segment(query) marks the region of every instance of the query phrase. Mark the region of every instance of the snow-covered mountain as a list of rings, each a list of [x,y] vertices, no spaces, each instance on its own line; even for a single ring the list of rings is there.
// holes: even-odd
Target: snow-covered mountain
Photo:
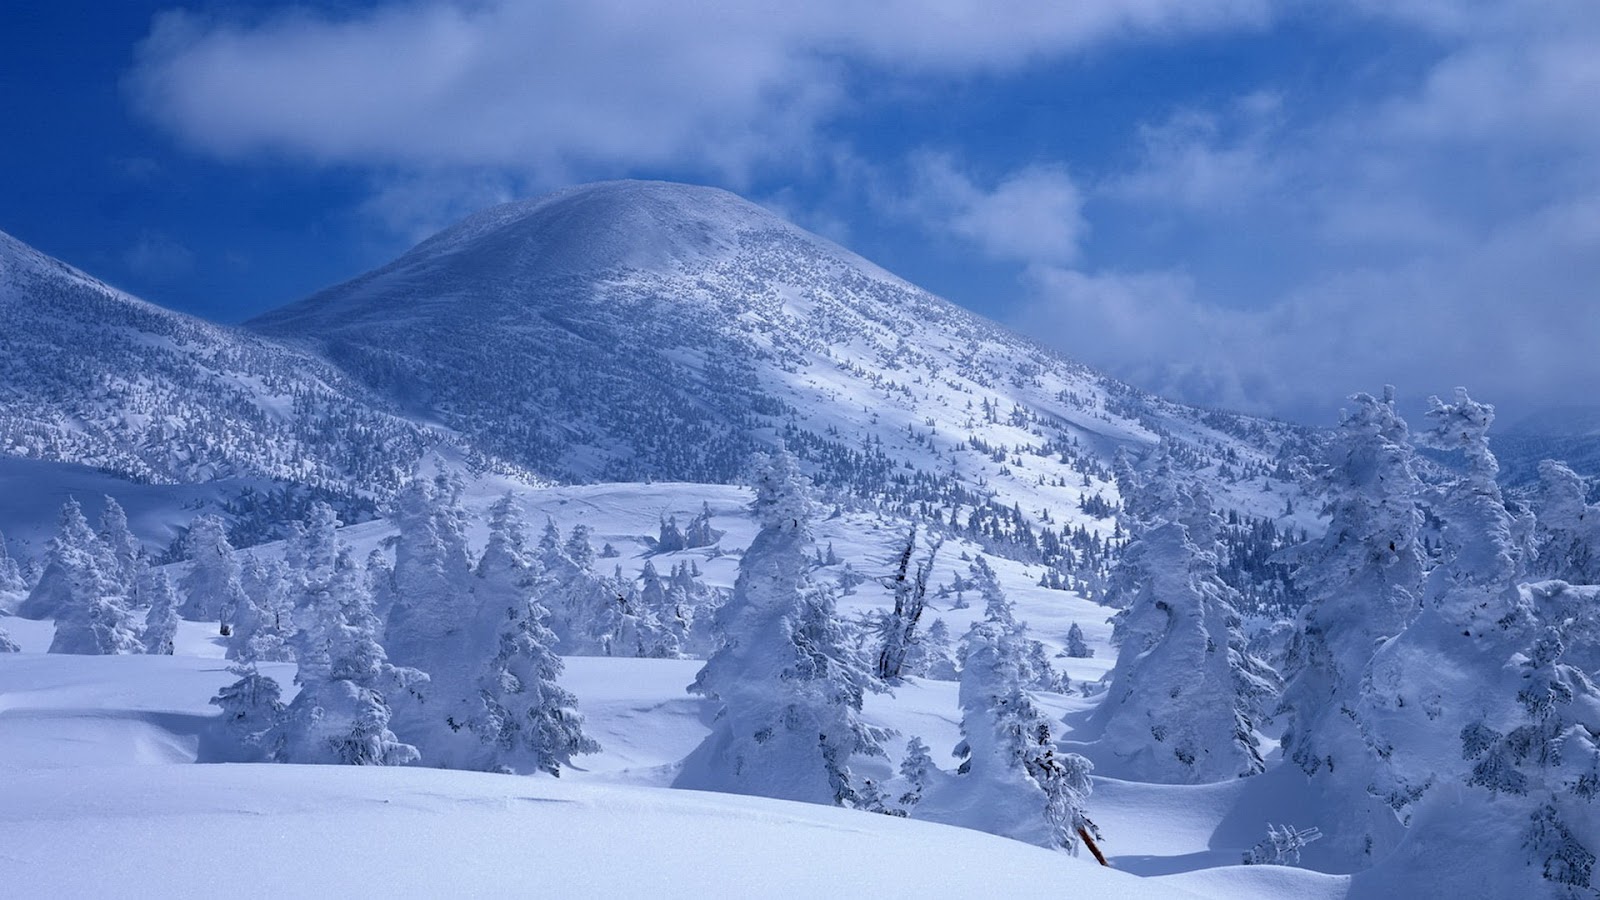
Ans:
[[[1309,440],[1309,432],[1287,424],[1170,404],[1116,382],[918,288],[730,193],[705,187],[626,181],[584,186],[485,210],[417,246],[388,266],[251,321],[246,327],[315,351],[413,414],[456,428],[482,449],[563,481],[664,479],[723,483],[741,475],[751,450],[782,439],[820,483],[881,500],[943,508],[993,503],[1057,517],[1098,493],[1115,501],[1108,466],[1117,447],[1144,447],[1170,436],[1180,465],[1208,469],[1222,505],[1266,516],[1283,512],[1284,500],[1261,494],[1281,452]]]
[[[0,232],[0,416],[0,454],[95,466],[141,482],[190,483],[229,477],[268,478],[342,490],[393,485],[441,435],[388,411],[356,382],[316,358],[246,333],[173,312],[129,296]]]

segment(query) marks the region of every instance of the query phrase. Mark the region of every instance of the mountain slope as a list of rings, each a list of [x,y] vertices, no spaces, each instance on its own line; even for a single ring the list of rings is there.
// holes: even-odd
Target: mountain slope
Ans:
[[[1144,447],[1170,436],[1181,464],[1208,469],[1224,503],[1266,516],[1282,512],[1285,501],[1261,494],[1280,451],[1310,439],[1308,432],[1285,424],[1168,404],[1113,381],[926,292],[732,194],[714,189],[653,182],[609,182],[488,209],[433,237],[383,268],[256,319],[246,327],[314,349],[376,391],[464,433],[484,449],[563,480],[680,480],[720,482],[738,478],[751,450],[785,440],[822,484],[878,500],[940,508],[1014,504],[1055,521],[1097,493],[1114,500],[1108,463],[1117,447]]]
[[[204,322],[133,298],[0,232],[0,392],[0,454],[91,465],[148,483],[195,482],[227,477],[268,477],[318,487],[377,488],[394,483],[440,435],[387,411],[363,388],[320,360],[250,334]]]

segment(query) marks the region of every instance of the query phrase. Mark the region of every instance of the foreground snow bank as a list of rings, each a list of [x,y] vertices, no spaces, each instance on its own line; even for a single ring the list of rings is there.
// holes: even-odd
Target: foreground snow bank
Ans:
[[[0,772],[7,785],[0,813],[0,881],[30,895],[113,896],[158,892],[164,896],[627,896],[970,896],[1075,895],[1108,898],[1195,897],[1166,879],[1143,880],[1093,863],[972,831],[825,807],[737,796],[434,770],[272,765],[218,765],[14,770]],[[1237,894],[1214,886],[1201,896]]]

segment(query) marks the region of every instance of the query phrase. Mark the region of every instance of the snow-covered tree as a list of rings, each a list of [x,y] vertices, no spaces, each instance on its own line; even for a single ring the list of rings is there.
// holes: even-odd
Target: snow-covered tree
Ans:
[[[281,729],[285,708],[281,701],[281,688],[275,679],[261,674],[253,661],[233,664],[228,671],[241,677],[221,690],[208,702],[221,708],[219,756],[229,761],[252,762],[272,760],[281,756],[284,734]]]
[[[899,771],[907,787],[898,800],[901,806],[908,808],[913,807],[919,803],[935,768],[928,745],[918,736],[914,736],[908,740],[905,753]]]
[[[142,547],[129,528],[126,512],[114,498],[106,495],[104,509],[99,520],[98,536],[115,564],[115,570],[109,573],[123,589],[123,593],[131,598],[135,596],[146,562]],[[141,596],[136,604],[142,606],[149,604]]]
[[[0,628],[0,653],[20,652],[21,648],[9,635],[4,628]]]
[[[943,779],[926,790],[917,810],[918,816],[972,827],[1020,840],[1076,853],[1083,835],[1097,836],[1097,831],[1084,809],[1091,790],[1091,763],[1079,755],[1057,753],[1049,720],[1034,705],[1025,688],[1023,648],[1015,630],[993,615],[973,625],[962,639],[960,700],[962,740],[953,753],[960,761],[956,777]]]
[[[34,586],[17,610],[17,615],[31,619],[55,618],[86,592],[107,592],[116,590],[115,580],[109,573],[111,557],[83,515],[81,507],[75,499],[69,499],[62,507],[57,533],[48,544],[42,573]]]
[[[1256,774],[1265,769],[1255,729],[1265,701],[1277,696],[1278,675],[1248,652],[1236,606],[1240,596],[1217,575],[1210,499],[1197,486],[1182,484],[1168,465],[1161,465],[1123,497],[1139,514],[1138,537],[1124,550],[1117,565],[1117,581],[1136,587],[1116,622],[1120,640],[1117,663],[1110,674],[1110,693],[1096,712],[1095,721],[1102,730],[1096,744],[1101,767],[1120,776],[1167,783],[1203,783]],[[1190,536],[1198,531],[1204,544],[1197,544]]]
[[[877,736],[860,720],[863,692],[872,682],[871,675],[851,661],[829,592],[811,581],[808,572],[811,506],[807,485],[789,452],[780,450],[763,464],[755,479],[756,497],[751,510],[762,528],[742,558],[733,595],[717,614],[725,642],[700,671],[690,690],[714,700],[719,708],[712,732],[687,760],[675,786],[834,804],[855,804],[858,799],[848,763],[854,754],[884,755]]]
[[[894,607],[880,624],[880,644],[875,673],[879,679],[891,684],[899,682],[909,655],[918,641],[917,628],[926,605],[928,580],[939,545],[933,544],[926,559],[912,570],[912,561],[916,548],[916,528],[912,527],[896,562],[895,571],[889,585],[893,591]]]
[[[8,613],[15,609],[27,594],[27,583],[18,562],[9,554],[4,535],[0,532],[0,613]]]
[[[395,500],[391,518],[399,528],[392,582],[395,597],[383,632],[386,649],[397,665],[411,666],[433,674],[457,666],[468,604],[471,564],[465,532],[466,516],[460,505],[461,484],[441,475],[434,479],[417,478],[407,485]]]
[[[1393,387],[1385,387],[1381,398],[1356,393],[1329,443],[1320,476],[1330,518],[1324,537],[1291,550],[1295,583],[1308,599],[1287,655],[1287,681],[1278,709],[1289,720],[1282,741],[1285,754],[1311,778],[1326,810],[1340,820],[1336,828],[1330,820],[1321,849],[1348,865],[1368,865],[1398,839],[1398,829],[1386,807],[1368,798],[1367,789],[1379,760],[1365,738],[1359,717],[1369,664],[1379,644],[1401,632],[1418,612],[1423,573],[1422,516],[1417,504],[1423,487],[1416,471],[1407,425],[1395,410]]]
[[[140,638],[146,654],[170,655],[174,653],[174,642],[179,620],[177,612],[178,599],[170,580],[165,571],[147,571],[141,577],[140,596],[149,604]]]
[[[362,569],[347,550],[339,549],[328,575],[305,584],[306,599],[297,609],[296,657],[300,665],[295,679],[302,689],[284,712],[274,738],[278,745],[274,759],[286,762],[371,765],[392,765],[413,762],[419,757],[416,748],[397,739],[389,727],[391,713],[386,694],[412,691],[427,678],[415,670],[392,667],[374,636],[378,626]],[[312,513],[317,526],[307,530],[315,539],[333,517],[331,509]],[[321,540],[308,541],[309,559],[320,559],[323,549]]]
[[[240,582],[240,568],[227,535],[227,525],[220,516],[206,514],[197,517],[190,526],[187,537],[188,553],[192,565],[178,585],[185,599],[181,612],[186,619],[201,621],[219,621],[230,627],[240,605],[246,601]]]
[[[701,511],[691,521],[684,533],[685,549],[694,549],[713,546],[721,539],[723,532],[712,527],[711,522],[712,514],[708,503],[703,502]]]
[[[525,548],[524,526],[515,503],[508,497],[498,501],[491,511],[489,541],[474,574],[473,591],[478,613],[474,630],[491,634],[493,651],[478,677],[483,715],[473,726],[486,746],[485,768],[518,772],[544,771],[557,776],[575,755],[597,752],[600,746],[585,734],[575,697],[557,683],[564,666],[552,650],[556,636],[542,623],[547,614],[534,595],[538,581],[538,565]]]
[[[1545,459],[1539,466],[1539,487],[1536,499],[1537,529],[1535,533],[1536,553],[1528,568],[1533,577],[1555,579],[1574,584],[1600,584],[1600,504],[1586,503],[1586,488],[1584,480],[1563,463]]]
[[[1087,645],[1081,627],[1077,622],[1073,622],[1070,627],[1066,639],[1065,656],[1069,658],[1093,658],[1094,650]]]
[[[249,554],[241,568],[240,580],[244,601],[240,603],[229,642],[228,657],[240,660],[292,661],[293,608],[288,574],[283,563]]]
[[[949,681],[959,680],[959,673],[953,644],[947,623],[941,618],[935,618],[923,636],[912,647],[907,660],[908,670],[919,677],[932,680]]]
[[[1517,584],[1521,566],[1511,518],[1495,479],[1499,466],[1489,449],[1487,432],[1493,420],[1493,407],[1475,402],[1460,388],[1451,404],[1432,398],[1428,429],[1420,437],[1431,448],[1459,452],[1466,462],[1466,472],[1430,493],[1430,507],[1443,523],[1444,558],[1427,576],[1423,590],[1423,608],[1401,633],[1384,644],[1373,657],[1356,715],[1381,762],[1373,774],[1374,792],[1402,812],[1437,782],[1465,776],[1461,754],[1448,751],[1478,705],[1467,699],[1482,686],[1493,684],[1513,654],[1532,643],[1532,614]]]

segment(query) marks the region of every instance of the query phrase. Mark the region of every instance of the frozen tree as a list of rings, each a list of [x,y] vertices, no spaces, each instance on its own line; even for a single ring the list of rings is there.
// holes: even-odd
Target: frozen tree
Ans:
[[[557,684],[563,665],[552,649],[556,637],[543,624],[546,613],[535,598],[539,563],[525,549],[524,527],[515,503],[507,496],[491,509],[489,542],[477,566],[473,585],[478,621],[474,628],[492,636],[492,652],[478,679],[483,715],[473,726],[487,747],[485,768],[517,772],[544,771],[557,776],[574,755],[597,752],[600,746],[584,733],[575,697]]]
[[[723,532],[712,527],[711,522],[712,514],[708,503],[703,502],[701,511],[694,518],[684,532],[685,545],[686,549],[693,549],[713,546],[722,538]]]
[[[1217,575],[1213,521],[1209,498],[1197,486],[1181,484],[1162,455],[1158,467],[1123,498],[1140,515],[1136,539],[1121,553],[1116,572],[1120,582],[1137,587],[1116,619],[1120,642],[1117,662],[1110,675],[1110,693],[1094,715],[1102,730],[1097,742],[1102,766],[1122,776],[1167,783],[1205,783],[1260,773],[1265,767],[1255,731],[1265,701],[1277,696],[1277,673],[1249,654],[1236,607],[1240,596]]]
[[[109,573],[130,597],[135,595],[146,563],[143,549],[130,530],[126,513],[114,498],[106,495],[104,509],[98,523],[98,536],[115,565],[115,572]],[[139,598],[138,605],[149,605],[143,598]]]
[[[1386,386],[1381,398],[1357,393],[1333,435],[1320,474],[1330,519],[1324,537],[1291,550],[1295,583],[1308,599],[1286,657],[1287,682],[1278,708],[1289,719],[1282,741],[1285,754],[1311,778],[1329,810],[1340,810],[1341,828],[1331,831],[1323,847],[1352,865],[1368,864],[1399,837],[1389,809],[1367,798],[1367,789],[1379,760],[1364,736],[1359,715],[1369,665],[1379,644],[1401,632],[1417,613],[1424,565],[1418,502],[1423,486],[1416,472],[1407,426],[1394,409],[1394,389]]]
[[[208,702],[221,708],[220,741],[222,748],[218,754],[229,761],[250,762],[273,760],[281,755],[283,735],[281,729],[285,708],[281,701],[281,688],[275,679],[261,674],[253,661],[233,664],[228,671],[240,678],[222,689]]]
[[[230,638],[228,657],[240,660],[292,661],[293,611],[289,580],[283,564],[250,554],[241,567],[240,583],[244,599],[239,606]]]
[[[653,548],[656,552],[663,553],[677,552],[685,549],[687,545],[686,537],[679,527],[675,516],[671,517],[663,517],[660,521],[658,537]]]
[[[27,583],[16,560],[9,555],[4,535],[0,532],[0,613],[10,612],[20,603],[27,593]]]
[[[181,578],[179,586],[185,599],[181,612],[185,618],[200,621],[219,621],[230,627],[241,604],[246,602],[240,582],[240,568],[227,535],[226,523],[218,515],[199,515],[190,526],[187,538],[188,552],[191,565],[187,573]]]
[[[147,571],[141,577],[140,594],[149,605],[140,638],[146,654],[170,655],[174,654],[174,642],[179,620],[177,612],[178,600],[170,580],[164,571]]]
[[[600,601],[592,604],[592,620],[588,626],[588,636],[601,655],[631,657],[672,659],[681,656],[678,635],[671,626],[662,622],[657,609],[646,603],[641,593],[630,580],[623,576],[620,569],[609,578],[596,580],[594,589],[600,594]]]
[[[1068,658],[1093,658],[1094,650],[1087,645],[1081,628],[1077,622],[1072,622],[1067,635],[1065,653]]]
[[[0,628],[0,653],[20,652],[21,648],[9,635],[4,628]]]
[[[398,740],[389,727],[391,712],[385,694],[413,691],[425,678],[418,671],[392,667],[374,636],[378,626],[363,572],[347,550],[339,549],[329,572],[305,583],[305,600],[297,609],[296,657],[300,665],[295,680],[302,688],[283,715],[274,739],[279,742],[274,759],[286,762],[369,765],[392,765],[413,762],[419,757],[416,748]],[[331,510],[314,512],[308,559],[319,559],[323,552],[320,533],[332,517]],[[320,567],[307,572],[320,573]]]
[[[117,589],[113,576],[107,570],[114,568],[111,558],[83,515],[81,507],[76,500],[69,499],[62,507],[57,534],[50,541],[46,551],[43,571],[34,587],[16,611],[19,616],[31,619],[55,618],[67,607],[86,592],[104,592]]]
[[[883,755],[877,736],[860,720],[863,692],[872,682],[870,674],[851,662],[830,594],[808,577],[811,507],[807,485],[788,452],[780,449],[758,471],[752,512],[762,528],[741,560],[733,595],[716,615],[725,642],[702,668],[689,690],[714,700],[719,710],[710,735],[689,757],[675,784],[679,787],[728,791],[804,801],[853,805],[859,801],[848,764],[853,754]]]
[[[908,740],[905,753],[899,771],[906,784],[906,789],[898,800],[903,807],[913,807],[921,801],[923,791],[927,788],[931,774],[935,768],[928,745],[919,736],[914,736]]]
[[[399,529],[392,580],[394,598],[383,633],[386,649],[396,664],[418,668],[433,675],[453,666],[458,659],[466,617],[462,611],[468,599],[471,565],[465,533],[466,517],[460,505],[461,484],[442,475],[434,479],[416,478],[396,498],[391,517]],[[442,679],[436,676],[433,687],[438,687]]]
[[[1035,707],[1024,686],[1023,648],[1014,629],[991,615],[985,621],[974,623],[962,640],[960,698],[962,739],[953,753],[960,761],[956,776],[928,790],[918,808],[920,816],[965,825],[1020,840],[1076,853],[1081,839],[1098,834],[1084,810],[1091,789],[1089,761],[1075,754],[1057,754],[1048,719]]]
[[[1517,807],[1529,824],[1523,843],[1530,864],[1540,869],[1544,878],[1570,888],[1600,887],[1592,882],[1595,853],[1600,843],[1592,838],[1600,818],[1594,799],[1600,791],[1600,691],[1583,672],[1562,662],[1564,647],[1556,629],[1546,629],[1520,661],[1515,697],[1506,699],[1495,718],[1504,733],[1480,718],[1470,722],[1459,733],[1464,757],[1473,764],[1466,783],[1506,797],[1501,804]]]
[[[951,681],[958,680],[959,676],[953,645],[948,626],[942,618],[935,618],[925,633],[912,647],[906,664],[916,676],[932,680]]]
[[[890,583],[894,598],[893,609],[881,624],[881,644],[876,663],[876,677],[891,684],[899,682],[909,654],[918,642],[917,627],[926,604],[928,580],[939,545],[933,543],[926,559],[912,568],[912,558],[916,548],[916,527],[909,531],[904,545],[896,561],[895,573]]]
[[[1429,494],[1431,508],[1443,523],[1444,558],[1425,578],[1422,609],[1400,634],[1384,644],[1372,658],[1357,716],[1380,763],[1373,774],[1374,792],[1402,812],[1434,784],[1464,775],[1462,760],[1429,753],[1429,748],[1449,745],[1467,724],[1474,704],[1459,702],[1463,676],[1482,685],[1494,682],[1513,653],[1530,644],[1531,613],[1517,585],[1520,568],[1512,520],[1495,479],[1499,467],[1487,443],[1494,408],[1471,400],[1461,388],[1450,405],[1433,398],[1423,441],[1434,449],[1459,452],[1466,462],[1465,472]]]
[[[1590,585],[1600,583],[1600,505],[1586,503],[1586,488],[1584,480],[1563,463],[1545,459],[1539,466],[1539,486],[1535,503],[1537,522],[1535,537],[1536,554],[1529,568],[1534,577],[1562,580],[1572,584]]]

